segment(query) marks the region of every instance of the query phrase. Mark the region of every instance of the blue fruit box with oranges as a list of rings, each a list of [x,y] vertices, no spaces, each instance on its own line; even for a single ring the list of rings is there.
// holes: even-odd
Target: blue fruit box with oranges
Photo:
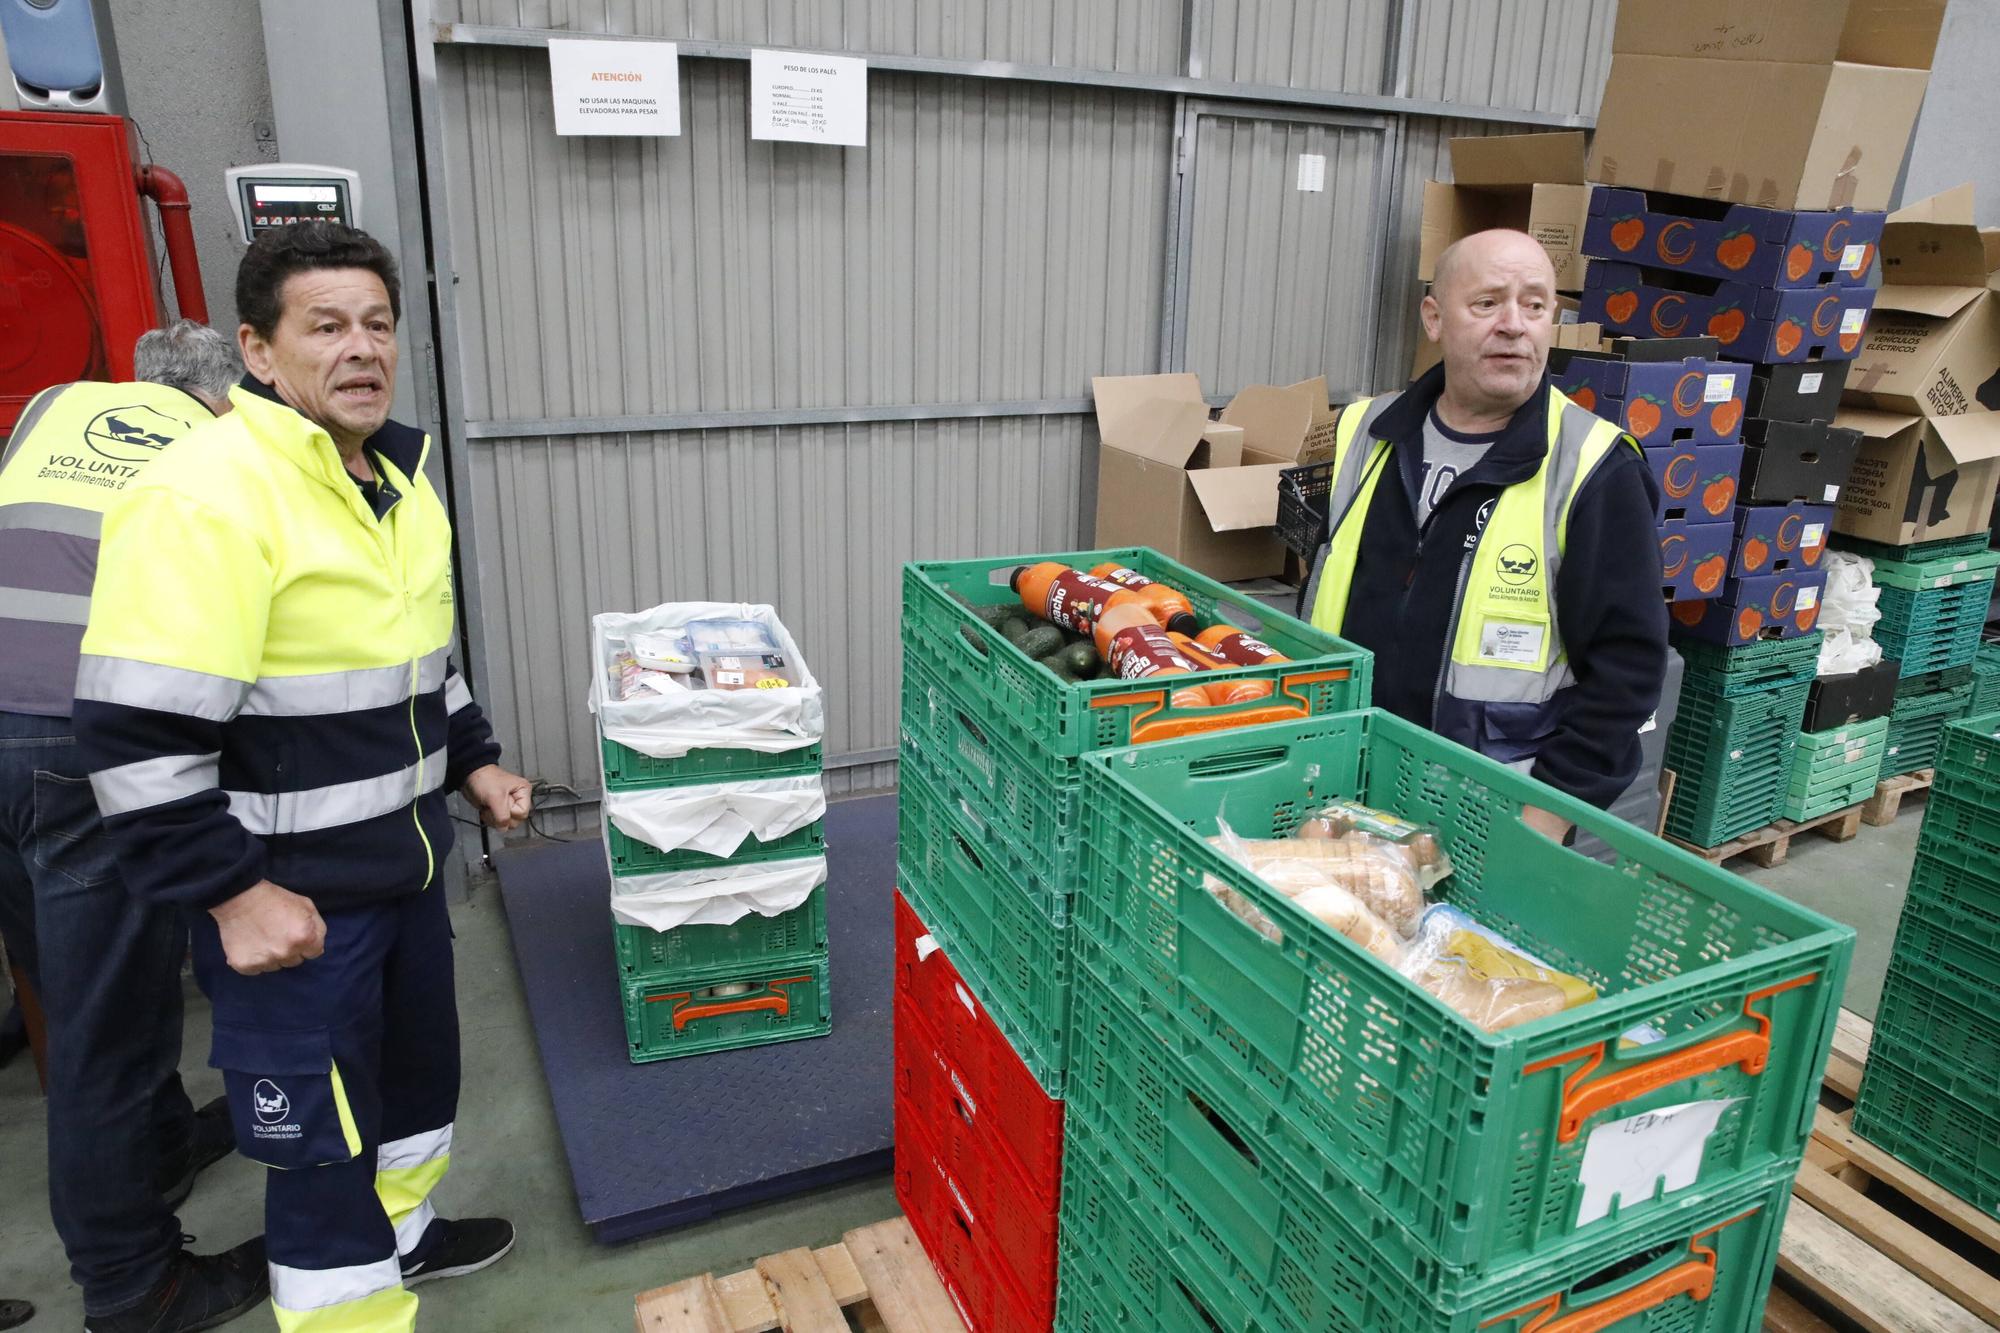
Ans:
[[[1672,338],[1704,334],[1715,338],[1726,358],[1762,363],[1852,359],[1860,349],[1876,293],[1870,288],[1833,285],[1796,289],[1776,289],[1623,263],[1593,261],[1588,268],[1578,321],[1599,323],[1608,331],[1643,338]]]
[[[1740,484],[1743,450],[1742,444],[1683,444],[1645,447],[1642,451],[1661,493],[1655,516],[1660,523],[1677,518],[1693,523],[1732,522]]]
[[[1551,349],[1549,360],[1552,383],[1576,403],[1624,428],[1644,447],[1690,444],[1725,444],[1737,441],[1742,427],[1751,375],[1748,366],[1714,360],[1718,346],[1713,338],[1614,340],[1606,351]]]
[[[1792,289],[1831,285],[1866,287],[1878,256],[1886,214],[1868,210],[1793,211],[1661,195],[1638,190],[1599,186],[1592,191],[1581,247],[1584,256],[1704,275],[1758,287]]]

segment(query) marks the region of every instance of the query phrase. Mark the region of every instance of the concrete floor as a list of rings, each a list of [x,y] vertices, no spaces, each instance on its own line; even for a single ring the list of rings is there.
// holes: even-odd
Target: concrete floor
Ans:
[[[595,1245],[580,1221],[534,1042],[497,891],[487,887],[454,910],[465,1067],[454,1168],[438,1199],[447,1214],[510,1216],[521,1233],[515,1252],[490,1272],[423,1288],[423,1327],[432,1333],[629,1328],[634,1293],[706,1271],[732,1271],[773,1250],[831,1242],[848,1229],[892,1215],[898,1210],[886,1175],[746,1211],[615,1249]],[[1767,872],[1736,863],[1767,888],[1854,926],[1860,933],[1847,992],[1847,1006],[1872,1019],[1880,992],[1924,805],[1908,799],[1897,823],[1839,845],[1811,833],[1793,844],[1788,862]],[[0,1296],[32,1299],[42,1310],[29,1330],[80,1328],[81,1302],[46,1216],[43,1113],[29,1062],[21,1058],[0,1072]],[[200,1237],[200,1251],[233,1245],[260,1229],[260,1171],[234,1157],[205,1174],[182,1217],[183,1228]],[[183,1072],[197,1103],[220,1092],[219,1076],[205,1066],[210,1018],[206,1003],[190,984]],[[234,1327],[271,1328],[268,1314],[253,1314]]]

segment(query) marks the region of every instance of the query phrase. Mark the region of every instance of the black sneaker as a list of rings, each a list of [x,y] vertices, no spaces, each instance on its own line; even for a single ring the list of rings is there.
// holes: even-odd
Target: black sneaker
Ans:
[[[434,1279],[458,1277],[479,1271],[497,1262],[510,1251],[515,1239],[515,1229],[509,1221],[495,1218],[439,1219],[443,1235],[428,1258],[417,1264],[403,1266],[403,1286],[409,1288]]]
[[[17,1328],[33,1319],[35,1312],[35,1307],[27,1301],[6,1299],[0,1301],[0,1331]]]
[[[235,1150],[235,1138],[226,1097],[218,1097],[194,1112],[192,1138],[189,1146],[183,1153],[163,1164],[158,1187],[169,1209],[178,1209],[191,1194],[196,1178],[201,1171],[230,1155]]]
[[[136,1305],[116,1314],[85,1317],[85,1333],[195,1333],[227,1323],[269,1299],[269,1283],[264,1240],[260,1236],[219,1254],[193,1255],[183,1251],[173,1256],[167,1276]]]

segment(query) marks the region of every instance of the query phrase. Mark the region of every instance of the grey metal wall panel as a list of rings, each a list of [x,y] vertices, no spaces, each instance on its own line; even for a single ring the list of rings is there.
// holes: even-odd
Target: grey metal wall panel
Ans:
[[[435,6],[438,19],[497,26],[564,29],[583,34],[615,34],[840,51],[994,61],[1151,75],[1179,71],[1181,0],[983,0],[979,3],[938,3],[934,0],[657,0],[446,0]]]
[[[472,446],[473,474],[462,496],[491,556],[478,575],[488,592],[484,626],[490,666],[484,704],[519,771],[586,789],[595,784],[593,724],[588,712],[588,620],[597,611],[638,609],[676,600],[757,600],[775,605],[827,691],[828,755],[894,748],[898,741],[900,566],[908,560],[962,558],[998,552],[1070,549],[1082,538],[1088,509],[1076,479],[1094,469],[1095,431],[1088,417],[1068,416],[488,441]]]
[[[1608,70],[1616,0],[1411,0],[1418,5],[1410,95],[1480,106],[1595,116]]]
[[[1364,94],[1383,93],[1394,8],[1389,0],[1214,0],[1206,7],[1207,21],[1194,35],[1195,77],[1260,85]]]
[[[1201,115],[1196,134],[1194,212],[1188,285],[1186,368],[1199,374],[1206,392],[1226,395],[1248,383],[1285,383],[1324,373],[1333,392],[1364,390],[1369,382],[1376,317],[1375,253],[1385,223],[1382,190],[1388,138],[1383,129],[1226,115]],[[1305,153],[1325,156],[1325,189],[1312,193],[1296,189],[1299,157]]]
[[[545,54],[539,49],[457,48],[447,107],[454,243],[466,370],[465,415],[470,419],[558,418],[716,410],[1082,397],[1092,374],[1142,372],[1155,363],[1172,128],[1170,99],[1142,94],[909,75],[874,75],[869,148],[844,149],[750,141],[747,66],[735,61],[683,61],[683,135],[677,138],[560,138],[554,134]]]

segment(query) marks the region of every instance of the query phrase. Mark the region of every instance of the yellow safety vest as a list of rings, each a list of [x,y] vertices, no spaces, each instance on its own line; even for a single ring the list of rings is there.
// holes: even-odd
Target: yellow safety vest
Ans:
[[[1558,630],[1553,588],[1564,551],[1569,510],[1584,482],[1625,436],[1611,423],[1588,412],[1551,387],[1548,394],[1548,446],[1544,462],[1532,478],[1502,490],[1461,571],[1457,618],[1442,692],[1450,698],[1476,704],[1542,704],[1574,681]],[[1371,429],[1401,395],[1386,395],[1349,405],[1338,422],[1328,509],[1330,535],[1312,615],[1313,625],[1339,634],[1343,626],[1366,517],[1393,449]]]
[[[167,446],[213,415],[203,403],[180,389],[153,383],[78,382],[49,388],[30,401],[0,454],[0,642],[0,710],[52,716],[69,716],[83,630],[88,618],[103,515]]]

